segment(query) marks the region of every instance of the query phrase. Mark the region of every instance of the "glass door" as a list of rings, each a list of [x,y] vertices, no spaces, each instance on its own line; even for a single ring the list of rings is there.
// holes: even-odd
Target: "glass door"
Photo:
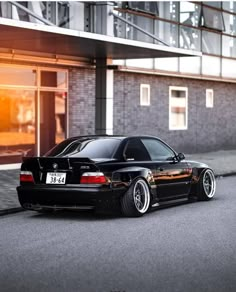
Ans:
[[[67,93],[64,89],[67,83],[66,75],[65,71],[52,71],[40,70],[40,81],[39,104],[39,125],[39,138],[38,136],[39,144],[39,155],[43,155],[50,149],[60,142],[65,139],[66,135],[66,115]]]
[[[39,124],[40,131],[40,155],[44,154],[50,149],[60,142],[65,139],[66,135],[66,92],[60,92],[40,91],[40,126]]]

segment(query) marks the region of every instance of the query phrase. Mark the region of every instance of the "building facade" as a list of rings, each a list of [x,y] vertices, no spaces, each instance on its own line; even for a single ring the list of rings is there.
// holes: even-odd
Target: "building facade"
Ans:
[[[236,5],[233,1],[215,2],[166,1],[160,2],[81,2],[74,1],[54,2],[9,2],[0,2],[0,93],[0,168],[8,168],[19,167],[22,157],[28,155],[42,155],[51,147],[65,138],[76,135],[99,134],[147,134],[159,136],[175,147],[178,151],[190,153],[236,148],[236,101]]]

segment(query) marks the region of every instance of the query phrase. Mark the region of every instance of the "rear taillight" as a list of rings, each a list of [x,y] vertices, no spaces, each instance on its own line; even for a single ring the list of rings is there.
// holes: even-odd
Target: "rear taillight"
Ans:
[[[82,184],[103,184],[107,182],[107,180],[104,174],[100,172],[85,172],[87,173],[83,173],[81,177],[80,182]]]
[[[33,175],[31,171],[21,171],[20,174],[20,182],[29,182],[34,183],[34,180]]]

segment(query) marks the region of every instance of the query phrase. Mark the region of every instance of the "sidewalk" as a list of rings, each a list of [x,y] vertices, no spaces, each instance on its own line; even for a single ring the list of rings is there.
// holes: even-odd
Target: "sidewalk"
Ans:
[[[185,154],[187,160],[193,160],[206,163],[212,168],[217,176],[236,175],[236,150],[232,150],[226,151],[221,150],[221,151],[207,153],[197,154]],[[16,190],[16,186],[18,185],[19,181],[19,175],[20,169],[16,170],[0,170],[0,215],[8,213],[22,210],[18,201]]]

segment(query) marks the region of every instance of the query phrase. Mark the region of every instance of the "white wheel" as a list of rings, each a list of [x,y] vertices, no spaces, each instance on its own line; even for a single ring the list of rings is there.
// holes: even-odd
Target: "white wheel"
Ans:
[[[205,170],[200,180],[200,189],[199,198],[202,200],[210,200],[215,195],[216,187],[216,183],[215,176],[212,170],[210,169],[206,169],[208,170]]]
[[[124,215],[130,217],[138,217],[143,215],[148,211],[150,203],[150,192],[149,187],[147,183],[144,179],[140,178],[139,178],[137,179],[136,179],[128,190],[124,195],[121,200],[121,208]]]

